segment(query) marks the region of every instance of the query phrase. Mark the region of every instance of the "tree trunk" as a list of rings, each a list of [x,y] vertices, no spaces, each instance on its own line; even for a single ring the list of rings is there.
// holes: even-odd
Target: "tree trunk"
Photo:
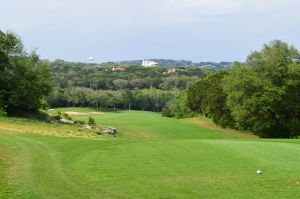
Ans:
[[[205,111],[201,108],[200,108],[203,116],[206,117],[206,115]]]

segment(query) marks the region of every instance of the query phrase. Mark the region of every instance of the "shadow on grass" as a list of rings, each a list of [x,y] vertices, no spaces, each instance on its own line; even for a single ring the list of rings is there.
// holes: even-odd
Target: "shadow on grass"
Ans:
[[[127,109],[118,109],[109,108],[105,109],[100,109],[99,111],[105,112],[108,113],[121,113],[125,111],[127,111]]]
[[[49,123],[52,121],[50,116],[49,115],[46,111],[39,110],[35,112],[30,112],[22,110],[15,110],[12,112],[8,113],[7,117],[11,117],[23,119],[28,119],[41,121]]]
[[[74,111],[74,112],[79,111],[79,113],[81,108],[83,112],[88,112],[92,111],[99,112],[116,113],[121,113],[125,111],[127,111],[127,109],[122,109],[106,108],[101,108],[97,110],[95,107],[54,107],[50,109],[49,108],[48,112],[54,111],[58,111],[61,110],[61,112]],[[84,111],[86,110],[83,109],[90,109],[88,110]],[[73,109],[75,110],[72,110]]]

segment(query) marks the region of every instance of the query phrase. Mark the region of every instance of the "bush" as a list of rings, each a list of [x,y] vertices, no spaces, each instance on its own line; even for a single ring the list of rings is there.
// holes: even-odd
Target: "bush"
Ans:
[[[89,117],[88,122],[89,125],[92,126],[96,125],[96,123],[94,119],[95,118]]]
[[[289,121],[287,124],[288,127],[290,132],[291,132],[290,135],[291,133],[290,137],[294,137],[298,138],[296,137],[300,136],[300,124],[298,120],[291,120],[293,121]]]
[[[64,119],[73,120],[71,116],[68,115],[64,117],[66,118]]]
[[[63,112],[62,115],[64,117],[68,117],[69,115],[67,113]]]
[[[43,110],[47,110],[48,108],[48,103],[45,99],[41,99],[43,100],[40,100],[40,108]]]
[[[162,116],[165,117],[174,117],[174,113],[173,115],[170,105],[171,107],[171,103],[168,103],[163,107],[162,112]]]
[[[83,125],[87,122],[81,120],[75,120],[75,124]]]
[[[57,115],[59,114],[51,116],[52,118],[52,119],[56,120],[60,120],[62,118],[61,115]]]
[[[188,103],[187,93],[186,92],[182,92],[179,96],[176,97],[165,105],[162,111],[162,115],[166,117],[175,117],[180,118],[191,117],[194,115],[193,111],[189,108]]]
[[[7,115],[6,111],[2,108],[0,108],[0,117],[7,116]]]

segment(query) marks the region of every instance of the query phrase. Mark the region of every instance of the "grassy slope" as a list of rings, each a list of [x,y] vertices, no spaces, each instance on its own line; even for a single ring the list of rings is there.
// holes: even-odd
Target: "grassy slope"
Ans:
[[[109,125],[117,128],[119,132],[119,136],[127,139],[131,138],[164,139],[218,139],[228,138],[232,139],[237,138],[254,138],[254,136],[247,134],[234,131],[230,130],[226,130],[218,128],[208,121],[201,120],[197,119],[178,119],[162,117],[159,113],[136,111],[115,111],[111,112],[107,112],[102,115],[94,115],[92,116],[96,121],[99,124]],[[72,116],[73,118],[87,121],[88,116]],[[61,109],[59,110],[66,111],[70,109]]]
[[[3,199],[8,197],[9,191],[9,186],[7,176],[8,164],[10,157],[10,150],[7,146],[0,143],[0,198]]]
[[[245,138],[245,136],[228,131],[220,133],[215,127],[208,123],[202,121],[186,120],[175,120],[164,118],[152,113],[138,112],[129,112],[109,113],[94,117],[100,122],[120,128],[122,138],[101,140],[69,137],[63,138],[17,133],[1,129],[1,119],[0,123],[0,145],[4,143],[15,148],[15,161],[8,171],[9,177],[12,181],[10,198],[142,198],[273,198],[299,198],[300,192],[300,142],[296,140],[278,140],[236,139],[231,138]],[[159,126],[152,126],[147,123],[153,121],[161,121]],[[261,168],[264,173],[260,176],[255,174],[256,168]],[[146,133],[136,130],[141,124]],[[216,139],[197,139],[206,137],[210,133],[215,135],[208,137]],[[206,126],[195,130],[199,125]],[[183,138],[181,139],[163,139],[165,138]],[[126,139],[127,136],[136,139]]]
[[[45,136],[48,135],[56,136],[61,137],[74,137],[95,138],[102,138],[102,136],[98,136],[97,134],[93,132],[79,131],[80,128],[77,126],[66,125],[51,123],[43,122],[29,119],[11,118],[0,118],[0,128],[2,131],[9,132],[14,132],[30,134],[37,134]]]

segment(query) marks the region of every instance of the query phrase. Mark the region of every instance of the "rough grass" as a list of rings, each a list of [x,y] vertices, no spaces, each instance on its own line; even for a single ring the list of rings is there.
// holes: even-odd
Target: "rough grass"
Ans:
[[[10,179],[9,188],[10,192],[6,193],[4,197],[11,198],[33,199],[37,198],[54,199],[101,198],[193,198],[252,198],[264,199],[285,198],[298,199],[300,195],[300,140],[266,140],[228,130],[222,130],[205,120],[188,119],[180,120],[161,117],[157,114],[146,112],[122,111],[120,112],[108,112],[103,115],[93,116],[99,123],[115,126],[120,129],[121,135],[113,140],[106,137],[102,139],[83,139],[79,137],[72,137],[42,136],[36,133],[21,133],[18,128],[15,133],[12,127],[9,131],[0,128],[0,146],[9,146],[14,148],[14,158],[6,169]],[[45,128],[45,124],[26,121],[26,125]],[[260,175],[255,174],[257,169],[261,169],[264,173]],[[161,123],[150,125],[151,121]],[[10,123],[19,123],[11,120]],[[57,129],[64,128],[58,125]]]
[[[66,137],[74,137],[95,138],[101,138],[103,137],[98,135],[94,132],[90,131],[82,131],[79,126],[65,125],[57,123],[51,123],[28,119],[12,118],[0,118],[0,130],[7,132],[31,134],[37,134],[45,136],[49,135],[53,136]]]

